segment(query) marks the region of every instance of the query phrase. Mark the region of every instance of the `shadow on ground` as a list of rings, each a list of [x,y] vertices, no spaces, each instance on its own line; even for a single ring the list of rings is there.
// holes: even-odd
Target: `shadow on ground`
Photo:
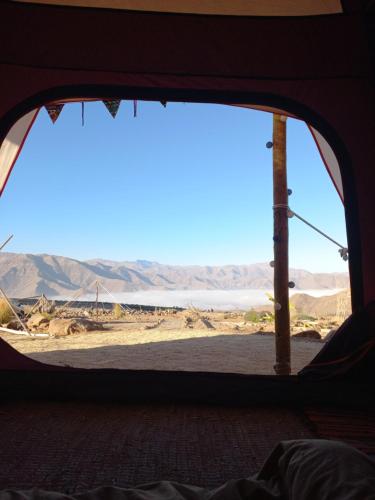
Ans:
[[[79,348],[74,348],[74,344],[69,345],[67,339],[53,339],[54,345],[61,345],[61,349],[52,350],[43,350],[52,346],[49,339],[42,342],[43,351],[33,352],[22,351],[31,358],[46,363],[62,366],[69,366],[81,368],[105,368],[159,370],[201,371],[252,374],[273,374],[274,356],[274,335],[255,334],[251,335],[238,335],[232,334],[164,341],[159,341],[127,345],[121,344]],[[292,369],[295,374],[313,359],[322,347],[322,342],[302,339],[292,339]]]

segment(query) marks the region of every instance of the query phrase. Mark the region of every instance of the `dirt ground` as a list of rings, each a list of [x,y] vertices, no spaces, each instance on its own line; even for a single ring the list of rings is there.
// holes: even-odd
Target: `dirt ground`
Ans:
[[[228,372],[248,374],[274,374],[273,368],[275,355],[274,334],[267,333],[234,332],[230,330],[192,329],[168,328],[160,328],[144,329],[144,325],[131,323],[124,321],[118,321],[103,324],[103,331],[99,331],[76,334],[60,338],[31,338],[2,332],[0,336],[20,352],[36,360],[54,365],[87,368],[112,368]],[[324,345],[322,341],[295,338],[291,340],[292,356],[292,372],[296,373],[310,361]]]

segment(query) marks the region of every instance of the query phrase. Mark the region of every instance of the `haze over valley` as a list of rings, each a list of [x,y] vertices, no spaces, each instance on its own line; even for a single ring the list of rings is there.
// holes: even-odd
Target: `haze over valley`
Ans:
[[[259,303],[258,297],[265,297],[265,291],[273,288],[273,270],[268,263],[258,263],[246,265],[204,266],[173,266],[142,260],[131,262],[126,261],[120,262],[98,259],[83,261],[65,257],[42,254],[38,255],[31,254],[9,253],[0,253],[0,286],[10,297],[27,297],[44,294],[50,297],[70,297],[80,289],[85,296],[93,295],[95,280],[99,280],[111,293],[126,299],[140,300],[144,303],[154,302],[156,306],[175,297],[178,302],[195,301],[207,303],[211,301],[231,305],[246,303]],[[347,273],[314,273],[299,269],[290,269],[290,277],[295,283],[295,290],[308,290],[321,291],[322,295],[333,290],[347,288],[349,284]]]

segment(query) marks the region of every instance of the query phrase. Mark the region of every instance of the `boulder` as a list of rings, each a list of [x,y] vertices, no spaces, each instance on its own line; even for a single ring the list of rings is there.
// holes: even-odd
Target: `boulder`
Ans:
[[[321,337],[320,333],[315,330],[303,330],[305,331],[301,331],[293,335],[293,337],[302,338],[304,338],[316,340],[320,340],[321,338]]]
[[[6,324],[5,323],[5,327],[10,329],[17,330],[23,330],[23,329],[20,323],[17,319],[12,319],[11,321]]]
[[[26,325],[29,330],[33,330],[47,328],[50,321],[49,319],[40,313],[36,313],[31,316],[28,320]]]
[[[88,332],[89,331],[102,330],[103,326],[99,323],[83,318],[76,318],[70,319],[52,319],[49,324],[49,334],[54,337],[59,337],[66,336],[71,334]]]
[[[153,323],[144,327],[144,330],[148,330],[157,328],[164,323],[165,323],[165,321],[164,319],[160,319],[155,323]]]

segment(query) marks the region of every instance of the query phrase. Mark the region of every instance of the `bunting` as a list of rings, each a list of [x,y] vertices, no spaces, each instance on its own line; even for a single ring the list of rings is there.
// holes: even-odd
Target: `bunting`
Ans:
[[[114,119],[116,117],[119,107],[121,103],[121,100],[103,100],[103,102],[106,107]]]
[[[48,104],[50,105],[45,105],[45,107],[52,122],[54,124],[58,118],[64,106],[64,104]]]

